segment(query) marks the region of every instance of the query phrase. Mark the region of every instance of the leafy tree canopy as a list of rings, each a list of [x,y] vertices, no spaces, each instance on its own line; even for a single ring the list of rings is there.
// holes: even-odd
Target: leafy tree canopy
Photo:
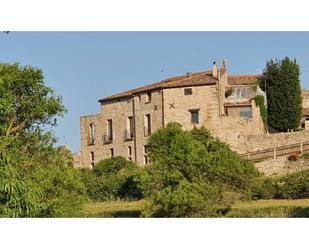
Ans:
[[[48,125],[55,125],[57,120],[57,116],[61,116],[66,110],[62,103],[61,97],[56,95],[52,89],[44,84],[44,79],[42,70],[28,66],[23,67],[18,64],[0,64],[0,137],[7,137],[10,135],[19,135],[22,133],[29,132],[29,130],[39,128]]]
[[[183,131],[180,125],[176,123],[170,123],[166,127],[159,130],[152,134],[149,140],[148,147],[149,154],[152,164],[147,167],[141,179],[141,185],[149,205],[145,208],[144,216],[177,217],[200,217],[219,216],[224,214],[228,210],[235,199],[240,198],[246,198],[251,195],[256,186],[257,180],[260,176],[252,163],[243,160],[225,144],[212,137],[207,129],[203,128],[199,129],[194,129],[190,132]]]
[[[279,131],[283,132],[291,129],[295,130],[299,127],[302,113],[302,103],[300,79],[300,68],[295,59],[293,61],[287,57],[280,61],[276,59],[267,61],[266,68],[264,71],[265,82],[261,82],[261,88],[265,91],[266,88],[268,107],[267,111],[268,115],[267,119],[269,125]]]

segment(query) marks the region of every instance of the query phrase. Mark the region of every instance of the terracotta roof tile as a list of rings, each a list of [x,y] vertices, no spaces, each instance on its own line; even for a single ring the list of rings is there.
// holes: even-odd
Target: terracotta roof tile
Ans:
[[[101,102],[126,97],[136,94],[150,91],[159,89],[179,87],[190,86],[196,86],[203,85],[216,84],[217,80],[212,77],[212,70],[202,72],[194,73],[189,73],[185,75],[166,79],[156,83],[151,84],[141,87],[130,90],[101,99],[98,101]]]
[[[212,69],[207,71],[194,73],[188,73],[185,75],[169,78],[156,83],[151,84],[141,87],[133,89],[117,94],[100,99],[99,102],[102,102],[122,98],[131,96],[140,93],[142,93],[154,90],[169,88],[192,86],[209,85],[217,83],[217,79],[212,77]],[[263,77],[259,75],[232,75],[228,77],[228,84],[233,85],[249,85],[256,84],[258,80]]]

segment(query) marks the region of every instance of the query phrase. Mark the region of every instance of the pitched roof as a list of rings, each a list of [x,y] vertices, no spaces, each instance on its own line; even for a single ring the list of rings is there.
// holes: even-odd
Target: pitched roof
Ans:
[[[117,94],[100,99],[99,102],[101,102],[116,99],[130,96],[136,94],[164,88],[172,88],[190,86],[208,85],[217,83],[217,79],[213,78],[212,75],[212,70],[202,72],[194,73],[188,73],[185,75],[169,78],[156,83],[151,84],[141,87],[133,89]]]
[[[120,93],[100,99],[99,102],[102,102],[122,98],[131,96],[135,94],[142,93],[154,90],[169,88],[183,87],[217,84],[218,80],[212,76],[212,69],[207,71],[200,72],[194,73],[188,73],[185,75],[169,78],[156,83],[151,84],[141,87],[133,89]],[[256,84],[259,79],[261,79],[261,75],[232,75],[228,77],[228,84],[233,85],[249,85]]]
[[[258,84],[256,83],[264,77],[261,75],[232,75],[228,76],[228,84],[233,85],[249,85]]]

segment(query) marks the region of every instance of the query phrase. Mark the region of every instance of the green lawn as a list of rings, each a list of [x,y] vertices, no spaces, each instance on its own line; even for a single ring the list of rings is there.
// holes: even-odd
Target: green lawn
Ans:
[[[262,200],[247,202],[243,202],[235,204],[230,212],[225,217],[232,217],[239,218],[244,217],[248,218],[261,217],[279,217],[283,218],[288,217],[309,217],[309,199],[304,199],[300,200]],[[89,203],[85,205],[83,211],[84,217],[140,217],[143,206],[145,202],[143,200],[139,201],[125,201],[105,202]]]

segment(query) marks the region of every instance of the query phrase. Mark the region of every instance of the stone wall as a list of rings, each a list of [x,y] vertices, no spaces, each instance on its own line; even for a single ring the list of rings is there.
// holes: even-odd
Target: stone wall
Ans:
[[[83,167],[92,167],[93,163],[96,163],[101,160],[111,157],[111,149],[113,149],[114,156],[122,156],[137,162],[139,164],[143,166],[146,154],[143,146],[146,145],[148,137],[145,136],[144,125],[145,114],[150,114],[151,120],[151,128],[152,132],[162,127],[163,123],[162,118],[162,91],[153,91],[150,103],[146,101],[146,94],[142,94],[129,98],[118,100],[113,100],[103,103],[101,107],[101,114],[99,114],[82,117],[80,121],[81,127],[81,141],[82,161]],[[125,133],[128,128],[127,118],[132,116],[135,121],[135,135],[136,141],[133,139],[126,139]],[[107,134],[107,120],[112,119],[113,129],[113,141],[106,143],[103,136]],[[91,146],[88,142],[89,132],[89,127],[91,123],[94,123],[96,128],[95,136],[95,144]],[[94,153],[94,161],[91,160],[91,153]],[[129,145],[130,147],[131,155],[129,155]]]
[[[302,104],[303,108],[309,108],[309,90],[303,90],[302,93]]]
[[[273,175],[282,175],[297,172],[297,171],[308,170],[309,168],[309,160],[301,158],[296,161],[288,161],[287,156],[283,156],[275,159],[267,160],[261,162],[255,163],[256,168],[262,173],[263,173],[268,176]]]
[[[239,153],[243,153],[261,150],[269,149],[287,145],[291,145],[296,143],[307,142],[309,141],[309,130],[302,130],[304,131],[285,133],[266,134],[241,136],[235,141],[233,149]]]
[[[265,130],[263,122],[260,115],[259,107],[256,106],[254,101],[251,102],[252,110],[252,118],[242,117],[235,115],[224,116],[224,115],[219,116],[220,107],[219,109],[218,87],[217,85],[207,86],[191,87],[193,95],[184,95],[184,88],[163,89],[164,101],[164,123],[174,122],[178,122],[187,130],[191,130],[194,126],[199,127],[203,126],[209,129],[214,136],[227,143],[237,151],[244,146],[238,144],[243,142],[243,137],[252,134],[259,134],[257,135],[265,134]],[[190,110],[193,109],[199,109],[200,123],[196,125],[192,124]]]

